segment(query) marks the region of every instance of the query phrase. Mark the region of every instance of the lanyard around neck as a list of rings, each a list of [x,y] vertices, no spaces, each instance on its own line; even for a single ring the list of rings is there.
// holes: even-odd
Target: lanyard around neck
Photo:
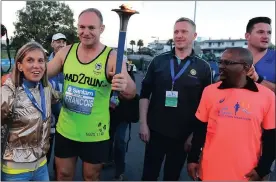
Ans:
[[[41,112],[43,121],[47,120],[46,119],[46,103],[44,89],[42,83],[39,83],[40,93],[41,102],[41,106],[40,107],[38,103],[31,92],[24,82],[23,82],[22,86],[29,99],[30,99],[33,105]]]
[[[171,59],[170,62],[171,77],[172,79],[172,91],[176,80],[182,75],[190,64],[190,60],[187,60],[183,67],[181,69],[175,77],[174,64],[174,59]]]

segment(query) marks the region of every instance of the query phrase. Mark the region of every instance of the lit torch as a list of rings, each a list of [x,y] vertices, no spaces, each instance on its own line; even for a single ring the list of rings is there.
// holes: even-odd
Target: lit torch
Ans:
[[[128,22],[130,18],[133,14],[138,14],[140,13],[135,10],[131,9],[131,7],[125,4],[124,4],[120,6],[120,9],[112,9],[112,11],[114,11],[119,15],[120,21],[120,27],[118,45],[117,54],[116,67],[115,74],[117,74],[121,73],[122,66],[123,60],[124,51],[126,35]],[[113,92],[113,94],[110,101],[110,107],[114,109],[119,103],[118,96],[118,92]]]
[[[120,9],[112,9],[112,11],[114,11],[119,15],[120,21],[120,28],[118,44],[117,57],[116,68],[115,73],[117,74],[121,73],[122,64],[123,60],[124,50],[126,35],[128,22],[130,18],[133,14],[138,14],[140,13],[135,10],[131,9],[131,7],[127,5],[124,4],[120,6]]]

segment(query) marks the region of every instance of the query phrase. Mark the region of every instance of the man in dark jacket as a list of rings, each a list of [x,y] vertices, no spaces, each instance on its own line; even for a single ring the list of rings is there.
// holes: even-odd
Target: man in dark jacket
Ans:
[[[162,54],[157,56],[151,61],[146,74],[142,82],[142,87],[140,97],[140,139],[146,143],[143,174],[142,180],[149,181],[157,181],[162,163],[166,155],[164,170],[164,180],[174,181],[179,180],[181,170],[185,162],[187,154],[184,149],[184,144],[190,134],[192,133],[194,124],[196,119],[194,115],[200,100],[203,89],[207,86],[212,83],[212,75],[210,66],[207,62],[196,56],[192,48],[196,35],[196,26],[194,22],[187,18],[179,18],[174,25],[174,36],[175,48],[171,51]]]

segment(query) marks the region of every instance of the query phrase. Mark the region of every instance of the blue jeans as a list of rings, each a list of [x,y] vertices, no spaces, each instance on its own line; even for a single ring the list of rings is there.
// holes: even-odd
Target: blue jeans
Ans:
[[[44,165],[40,167],[36,170],[32,172],[28,172],[19,174],[9,174],[2,172],[1,173],[1,181],[49,181],[49,176],[47,164],[44,164]]]
[[[110,139],[111,145],[114,145],[114,147],[111,147],[110,154],[111,161],[113,157],[114,158],[115,166],[115,176],[119,176],[119,175],[124,173],[125,171],[125,163],[126,145],[125,138],[126,132],[128,125],[128,123],[124,122],[120,122],[120,123],[113,125],[111,123],[110,135]]]
[[[270,173],[269,180],[270,181],[275,181],[276,179],[276,161],[274,161],[271,167],[271,171],[273,172]]]

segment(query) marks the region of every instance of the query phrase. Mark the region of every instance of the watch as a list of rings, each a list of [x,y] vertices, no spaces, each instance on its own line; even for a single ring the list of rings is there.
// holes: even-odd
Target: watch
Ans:
[[[264,80],[264,77],[260,75],[259,76],[259,77],[257,81],[255,82],[260,83]]]

